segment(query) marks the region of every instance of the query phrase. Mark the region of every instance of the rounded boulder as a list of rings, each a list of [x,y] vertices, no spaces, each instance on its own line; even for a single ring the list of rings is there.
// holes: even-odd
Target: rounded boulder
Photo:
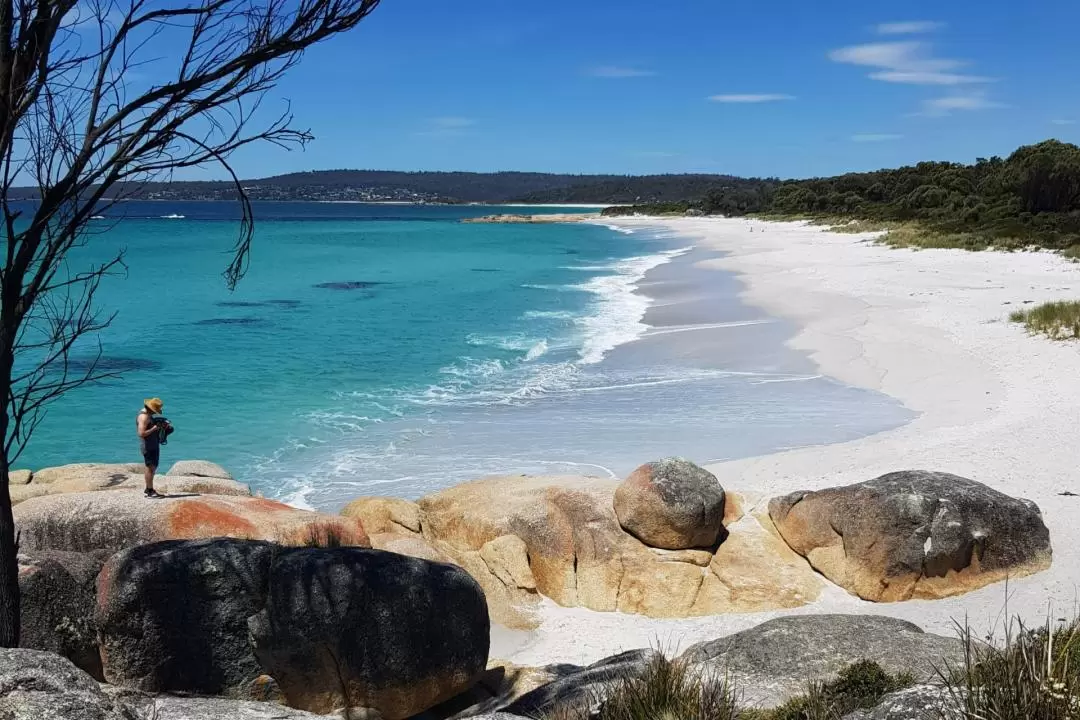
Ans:
[[[616,489],[614,497],[614,510],[622,528],[647,545],[657,548],[675,550],[714,546],[720,538],[723,527],[725,500],[725,492],[718,479],[708,471],[685,459],[670,458],[643,465],[636,470]]]
[[[330,713],[341,709],[374,711],[385,720],[403,720],[467,691],[484,672],[488,659],[490,623],[484,595],[479,585],[462,568],[375,550],[342,548],[321,550],[297,549],[277,557],[264,609],[250,619],[248,624],[255,654],[264,671],[275,679],[290,706],[316,713]]]

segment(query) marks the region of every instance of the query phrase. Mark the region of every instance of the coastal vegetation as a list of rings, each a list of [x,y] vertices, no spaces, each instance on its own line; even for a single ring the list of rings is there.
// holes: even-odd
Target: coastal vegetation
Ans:
[[[658,652],[641,670],[616,677],[601,693],[584,702],[578,699],[557,705],[541,715],[541,720],[654,720],[661,717],[671,720],[839,720],[857,711],[877,708],[887,696],[910,687],[921,692],[911,700],[919,707],[903,716],[935,720],[1074,720],[1080,710],[1080,622],[1060,623],[1055,628],[1049,620],[1043,628],[1027,629],[1018,621],[1011,625],[1002,645],[980,641],[967,626],[958,629],[967,654],[959,667],[941,666],[939,681],[914,688],[918,681],[908,673],[891,674],[874,661],[860,660],[846,666],[832,680],[810,682],[803,693],[770,710],[743,707],[740,689],[727,676],[694,668],[683,660],[669,660]]]
[[[695,200],[679,203],[611,208],[604,212],[609,215],[694,212],[730,216],[754,215],[778,219],[810,219],[853,231],[881,229],[890,231],[885,241],[897,246],[1016,249],[1034,246],[1076,254],[1080,253],[1080,146],[1051,140],[1020,148],[1007,157],[980,158],[973,164],[930,162],[900,168],[814,179],[719,185]],[[846,225],[852,220],[865,221],[854,225]]]
[[[1059,301],[1046,303],[1029,309],[1017,310],[1010,314],[1010,321],[1023,324],[1032,334],[1043,334],[1055,340],[1080,339],[1080,301]]]

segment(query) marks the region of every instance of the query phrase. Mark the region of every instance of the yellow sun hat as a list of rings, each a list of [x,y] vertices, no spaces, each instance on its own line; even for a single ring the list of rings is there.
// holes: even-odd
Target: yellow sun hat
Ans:
[[[152,398],[144,400],[144,405],[155,414],[160,414],[163,408],[163,401],[159,398]]]

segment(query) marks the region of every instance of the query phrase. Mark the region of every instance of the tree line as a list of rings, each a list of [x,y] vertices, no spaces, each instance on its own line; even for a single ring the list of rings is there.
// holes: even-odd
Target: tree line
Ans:
[[[737,216],[756,214],[779,216],[858,218],[883,221],[914,222],[930,233],[971,235],[979,245],[1013,246],[1031,244],[1058,250],[1080,245],[1080,146],[1051,140],[1021,147],[1007,157],[978,158],[975,163],[923,162],[912,166],[832,177],[782,181],[744,181],[712,187],[695,200],[606,209],[608,215],[640,213],[683,213]]]

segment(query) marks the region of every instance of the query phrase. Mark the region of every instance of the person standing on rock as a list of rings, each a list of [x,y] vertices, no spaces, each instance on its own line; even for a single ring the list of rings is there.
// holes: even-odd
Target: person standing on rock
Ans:
[[[144,493],[147,498],[157,498],[164,497],[154,489],[154,477],[159,464],[162,427],[162,421],[156,420],[154,416],[161,414],[163,407],[163,401],[159,398],[152,398],[144,401],[144,406],[137,416],[137,433],[140,440],[140,450],[144,460],[145,470],[145,488]],[[169,422],[163,421],[166,428]]]

